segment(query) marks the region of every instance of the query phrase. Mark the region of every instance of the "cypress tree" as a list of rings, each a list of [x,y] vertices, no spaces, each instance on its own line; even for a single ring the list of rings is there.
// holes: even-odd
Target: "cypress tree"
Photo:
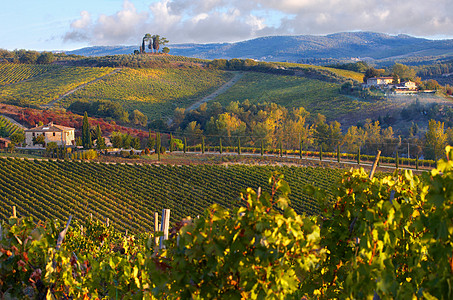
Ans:
[[[280,139],[279,146],[280,150],[279,148],[280,156],[281,158],[283,155],[282,143]]]
[[[241,150],[240,137],[238,137],[238,155],[242,154],[241,153]]]
[[[221,155],[223,153],[222,140],[220,137],[219,142],[219,151]]]
[[[264,154],[264,142],[262,138],[261,143],[261,156],[265,155]]]
[[[102,136],[102,132],[101,131],[99,123],[96,128],[96,131],[97,149],[105,149],[106,147],[105,140]]]
[[[337,162],[340,163],[341,156],[340,153],[340,145],[337,145]]]
[[[416,169],[418,170],[419,169],[419,165],[418,156],[417,154],[415,163],[416,165]]]
[[[149,130],[148,138],[147,147],[150,151],[151,150],[155,147],[155,140],[153,137],[152,139],[151,130]]]
[[[187,141],[185,136],[184,139],[183,152],[186,153],[187,149]]]
[[[88,149],[92,147],[91,135],[90,130],[88,118],[86,110],[83,118],[82,131],[82,145],[84,149]]]
[[[205,152],[205,138],[203,135],[202,140],[201,151],[203,155]]]
[[[322,149],[322,145],[320,145],[319,157],[322,162],[322,156],[323,154]]]
[[[357,164],[360,165],[360,155],[361,157],[360,152],[360,147],[358,147],[357,156]]]

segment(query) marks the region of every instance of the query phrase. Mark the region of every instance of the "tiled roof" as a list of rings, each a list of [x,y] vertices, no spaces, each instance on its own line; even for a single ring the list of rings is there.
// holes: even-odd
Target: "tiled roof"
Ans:
[[[62,126],[60,125],[54,125],[53,123],[49,123],[49,124],[32,128],[24,131],[27,132],[62,132],[66,131],[75,130],[74,128]]]
[[[6,142],[10,143],[12,141],[10,140],[5,138],[1,138],[0,136],[0,141],[5,142]]]

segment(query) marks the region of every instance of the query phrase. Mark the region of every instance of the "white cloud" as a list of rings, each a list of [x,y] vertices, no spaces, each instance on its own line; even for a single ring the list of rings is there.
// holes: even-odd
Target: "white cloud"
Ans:
[[[101,15],[95,21],[88,11],[82,11],[79,19],[72,22],[71,27],[64,37],[65,41],[85,41],[91,44],[104,45],[135,43],[146,33],[159,34],[166,37],[172,42],[223,42],[243,40],[269,34],[325,34],[343,31],[362,30],[391,33],[404,33],[419,36],[449,36],[453,30],[452,7],[448,0],[438,0],[434,6],[432,2],[421,0],[406,1],[398,0],[317,0],[190,0],[159,0],[150,5],[147,11],[138,12],[131,0],[125,0],[122,9],[112,15]]]

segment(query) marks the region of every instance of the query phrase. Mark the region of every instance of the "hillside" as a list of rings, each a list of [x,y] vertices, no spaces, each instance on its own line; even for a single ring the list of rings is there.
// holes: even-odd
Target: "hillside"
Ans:
[[[377,63],[388,64],[394,61],[405,61],[417,64],[431,62],[444,57],[453,56],[453,40],[432,40],[404,35],[395,36],[386,34],[370,32],[342,32],[323,36],[313,35],[285,36],[271,36],[233,43],[193,44],[172,44],[168,46],[172,55],[179,55],[207,59],[251,58],[263,61],[276,61],[324,63],[338,61],[349,61],[353,58],[361,58]],[[88,56],[99,56],[119,54],[131,54],[139,46],[130,46],[106,47],[98,46],[79,49],[66,53]]]

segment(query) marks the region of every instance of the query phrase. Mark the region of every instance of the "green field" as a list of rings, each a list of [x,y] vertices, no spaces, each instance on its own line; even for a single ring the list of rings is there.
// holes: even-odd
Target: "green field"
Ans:
[[[62,105],[67,106],[74,101],[79,100],[108,100],[121,103],[126,109],[130,110],[137,109],[144,113],[151,119],[171,115],[176,107],[188,107],[197,100],[212,92],[231,78],[232,74],[228,72],[213,70],[209,70],[194,66],[189,67],[137,69],[126,68],[117,73],[107,77],[76,92],[65,98]]]
[[[210,165],[190,166],[153,166],[105,164],[65,161],[41,161],[9,159],[0,159],[0,219],[6,219],[11,215],[12,206],[16,206],[20,215],[31,215],[40,220],[55,218],[66,220],[70,214],[79,219],[86,218],[91,212],[95,218],[104,220],[108,217],[117,229],[127,229],[136,232],[152,229],[154,211],[161,212],[163,208],[171,209],[171,221],[178,221],[187,216],[195,217],[203,212],[205,208],[214,203],[227,207],[237,204],[240,191],[248,187],[270,191],[268,179],[274,171],[282,172],[292,189],[290,197],[293,206],[297,212],[318,213],[318,206],[315,200],[302,193],[303,186],[308,182],[327,190],[331,189],[332,183],[340,177],[343,171],[338,169],[289,167],[233,166],[227,167]]]
[[[320,113],[325,115],[329,118],[333,118],[340,114],[345,114],[365,109],[368,107],[375,107],[376,104],[368,101],[361,101],[339,93],[340,85],[335,83],[301,77],[266,74],[249,72],[245,74],[236,84],[225,93],[220,95],[215,100],[226,106],[232,101],[237,101],[241,102],[247,99],[252,103],[273,102],[288,108],[299,107],[303,107],[311,113]]]
[[[54,67],[39,76],[33,77],[30,80],[0,87],[0,102],[17,103],[23,105],[43,105],[57,99],[65,93],[81,85],[89,82],[105,75],[115,70],[111,68],[68,67]],[[33,65],[23,66],[32,69],[36,67]]]

